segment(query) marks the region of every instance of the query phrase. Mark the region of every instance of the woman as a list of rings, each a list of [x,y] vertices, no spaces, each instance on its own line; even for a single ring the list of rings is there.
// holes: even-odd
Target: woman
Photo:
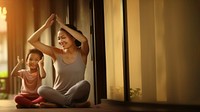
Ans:
[[[84,80],[84,74],[87,61],[87,57],[89,52],[89,47],[88,42],[86,37],[79,32],[76,28],[71,25],[67,25],[63,24],[59,18],[54,14],[52,14],[46,21],[44,25],[39,28],[36,32],[32,34],[28,40],[28,42],[36,48],[43,52],[44,54],[49,55],[52,59],[53,61],[56,74],[55,75],[55,81],[53,87],[53,88],[46,86],[41,86],[38,91],[39,95],[40,95],[49,102],[51,102],[62,106],[63,107],[86,107],[90,106],[90,104],[87,100],[89,95],[90,89],[90,85],[88,81]],[[46,29],[50,27],[54,22],[55,19],[59,24],[61,28],[60,29],[57,34],[57,36],[58,42],[61,47],[61,48],[54,47],[52,46],[46,45],[40,42],[40,36],[44,31]],[[80,42],[81,44],[80,46],[76,46],[76,42]]]

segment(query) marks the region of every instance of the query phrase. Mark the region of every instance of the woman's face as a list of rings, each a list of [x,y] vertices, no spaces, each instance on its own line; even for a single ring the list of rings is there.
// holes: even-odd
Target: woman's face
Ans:
[[[71,47],[74,43],[75,40],[74,39],[71,35],[64,31],[60,30],[59,32],[58,30],[58,37],[57,37],[59,45],[62,45],[60,46],[64,49],[67,49]]]

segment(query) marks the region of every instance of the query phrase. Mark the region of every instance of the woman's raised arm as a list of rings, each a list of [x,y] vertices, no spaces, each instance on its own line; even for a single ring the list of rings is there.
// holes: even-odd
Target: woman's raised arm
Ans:
[[[76,39],[81,42],[81,50],[83,55],[87,56],[89,52],[89,47],[87,38],[82,34],[70,28],[63,23],[60,18],[56,15],[56,21],[59,23],[60,27],[64,29],[69,33]]]
[[[55,15],[56,14],[51,14],[51,15],[46,21],[44,25],[43,25],[35,32],[29,37],[27,41],[36,48],[38,49],[45,54],[46,54],[54,58],[54,55],[51,49],[51,47],[40,42],[40,40],[39,40],[42,33],[54,23]]]

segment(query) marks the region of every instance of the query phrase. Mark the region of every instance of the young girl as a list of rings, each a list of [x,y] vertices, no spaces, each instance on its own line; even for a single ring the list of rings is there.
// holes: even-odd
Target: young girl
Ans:
[[[40,51],[36,49],[31,49],[28,54],[26,58],[26,64],[27,68],[25,69],[21,69],[21,65],[23,64],[23,59],[19,59],[19,55],[17,58],[18,62],[16,66],[14,68],[11,73],[11,76],[16,77],[18,77],[22,79],[21,91],[22,92],[17,95],[16,95],[14,99],[17,104],[16,108],[24,108],[31,107],[31,108],[40,106],[38,104],[43,101],[43,98],[37,94],[37,90],[39,86],[41,86],[42,79],[46,77],[46,73],[43,67],[43,53]]]
[[[36,32],[32,34],[28,41],[31,44],[36,48],[40,50],[51,57],[54,63],[55,73],[56,71],[55,77],[55,81],[53,87],[43,86],[41,86],[38,90],[39,94],[46,100],[53,103],[60,105],[64,107],[68,106],[73,107],[89,107],[91,103],[87,101],[89,95],[90,89],[90,85],[88,81],[84,80],[84,75],[87,61],[87,57],[89,52],[89,47],[87,38],[78,31],[74,26],[70,25],[66,25],[63,23],[61,21],[55,14],[53,14],[46,20],[45,24],[40,27]],[[58,37],[57,35],[58,42],[61,47],[62,48],[58,48],[53,46],[46,45],[40,41],[40,36],[44,30],[50,27],[54,22],[55,19],[59,24],[61,28],[58,32]]]

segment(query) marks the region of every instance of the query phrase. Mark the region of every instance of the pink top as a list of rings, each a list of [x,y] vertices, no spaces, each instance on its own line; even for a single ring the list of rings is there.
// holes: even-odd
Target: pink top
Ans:
[[[30,73],[28,70],[24,69],[17,71],[19,72],[19,76],[17,77],[20,77],[22,79],[21,92],[22,93],[37,93],[37,90],[40,85],[41,87],[42,82],[42,78],[40,77],[39,72]]]

